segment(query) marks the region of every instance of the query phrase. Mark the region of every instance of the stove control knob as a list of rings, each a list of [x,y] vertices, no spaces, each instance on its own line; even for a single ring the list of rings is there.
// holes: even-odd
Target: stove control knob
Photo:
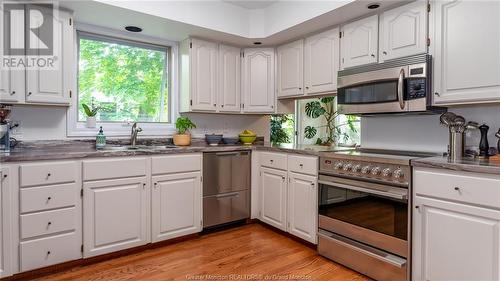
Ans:
[[[360,164],[358,164],[356,165],[352,168],[353,173],[354,172],[360,172],[362,170],[362,166]]]
[[[343,167],[343,163],[341,162],[339,162],[335,164],[334,168],[337,170],[341,170]]]
[[[375,176],[379,175],[381,172],[381,171],[380,167],[375,167],[371,170],[371,174]]]
[[[352,166],[352,164],[350,163],[346,163],[348,164],[344,165],[343,169],[344,171],[348,171],[351,170]]]
[[[405,177],[403,176],[405,176],[403,171],[399,168],[397,169],[393,172],[393,177],[396,179],[401,179]]]
[[[390,177],[392,174],[392,172],[390,168],[385,168],[382,172],[382,176],[385,177]]]
[[[361,173],[364,174],[369,174],[371,170],[371,167],[369,166],[365,166],[361,169]]]

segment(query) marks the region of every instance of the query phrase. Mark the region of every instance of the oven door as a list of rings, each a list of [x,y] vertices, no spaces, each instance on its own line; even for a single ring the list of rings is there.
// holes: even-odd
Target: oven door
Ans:
[[[403,188],[324,175],[319,176],[319,228],[329,231],[395,254],[404,257],[408,257],[408,235],[409,231],[408,216],[408,189]]]
[[[359,114],[382,113],[391,113],[406,112],[410,110],[408,102],[406,102],[404,93],[405,89],[405,75],[408,71],[408,66],[398,67],[354,74],[343,76],[338,78],[339,86],[337,95],[338,109],[341,114]]]

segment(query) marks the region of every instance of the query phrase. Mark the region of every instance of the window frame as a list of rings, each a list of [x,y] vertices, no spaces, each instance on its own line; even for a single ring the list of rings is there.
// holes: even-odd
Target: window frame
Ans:
[[[87,24],[79,24],[77,23],[75,27],[74,49],[75,73],[72,83],[76,93],[71,97],[71,105],[68,109],[67,118],[67,137],[94,137],[100,125],[104,127],[105,135],[118,137],[125,136],[129,136],[133,122],[98,122],[95,128],[86,128],[84,121],[78,121],[78,104],[79,88],[78,82],[79,60],[79,41],[82,35],[86,38],[100,38],[106,41],[114,41],[134,46],[150,48],[156,46],[160,49],[167,48],[167,67],[168,91],[169,95],[168,99],[169,103],[169,123],[159,122],[138,122],[139,126],[143,129],[141,136],[172,136],[175,132],[175,126],[173,122],[178,114],[178,84],[177,80],[178,70],[178,44],[177,42],[139,34],[131,34],[125,31],[121,31]]]

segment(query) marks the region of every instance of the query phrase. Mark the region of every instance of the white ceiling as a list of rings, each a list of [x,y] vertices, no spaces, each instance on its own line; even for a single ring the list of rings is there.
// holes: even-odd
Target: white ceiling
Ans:
[[[274,46],[330,28],[354,19],[375,13],[365,7],[369,3],[365,0],[299,1],[278,1],[264,9],[247,9],[217,0],[200,1],[134,0],[123,1],[113,0],[99,0],[95,1],[81,0],[62,0],[59,5],[75,12],[75,22],[89,24],[123,31],[124,27],[128,25],[135,25],[143,28],[142,35],[163,38],[174,41],[180,41],[192,36],[242,47],[253,46],[253,42],[262,42],[262,46]],[[410,0],[382,0],[380,10],[406,3]]]
[[[230,0],[223,0],[223,2],[225,2],[247,9],[263,9],[268,7],[274,4],[279,1],[263,0],[246,1]]]

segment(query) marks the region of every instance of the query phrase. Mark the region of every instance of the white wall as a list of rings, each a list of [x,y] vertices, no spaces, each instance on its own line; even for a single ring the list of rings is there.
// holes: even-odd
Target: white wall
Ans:
[[[439,123],[439,115],[433,115],[429,116],[395,116],[363,117],[361,123],[361,146],[368,148],[390,149],[416,151],[443,152],[447,152],[448,140],[448,129]],[[465,117],[467,121],[475,121],[481,124],[485,123],[490,126],[489,137],[490,146],[496,146],[497,140],[494,135],[500,127],[500,105],[482,105],[478,106],[459,107],[449,108],[450,111]],[[480,138],[479,130],[467,134],[466,143],[468,147],[478,147]]]
[[[14,106],[10,118],[13,122],[20,122],[20,128],[15,130],[13,137],[19,140],[56,140],[67,139],[66,129],[66,119],[67,107],[21,106]],[[264,136],[268,141],[269,137],[269,116],[243,115],[229,115],[209,114],[189,113],[188,115],[198,127],[192,132],[195,137],[203,137],[207,133],[221,133],[227,135],[236,135],[244,129],[249,129],[254,131],[260,136]]]

